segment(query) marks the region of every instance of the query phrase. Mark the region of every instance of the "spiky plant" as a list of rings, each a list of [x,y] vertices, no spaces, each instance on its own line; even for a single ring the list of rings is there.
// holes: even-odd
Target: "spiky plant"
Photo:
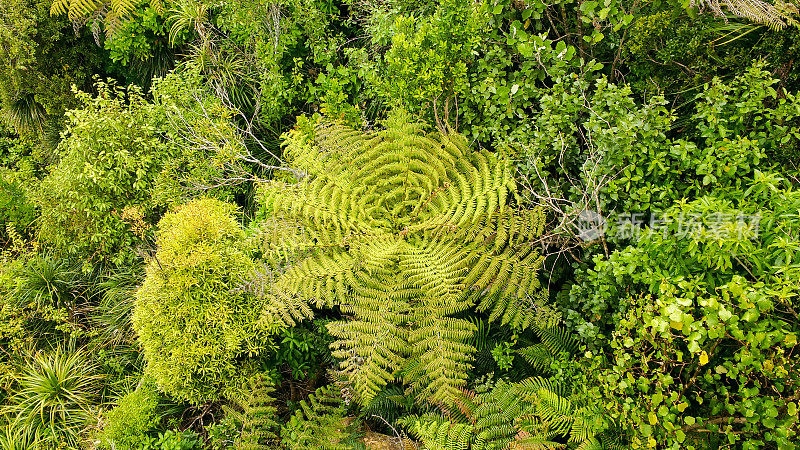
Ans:
[[[4,117],[9,125],[19,134],[43,132],[47,118],[44,108],[37,102],[33,93],[30,93],[13,98],[8,99],[3,106],[2,111]]]
[[[27,450],[35,448],[36,442],[34,438],[28,430],[22,430],[15,428],[9,424],[4,423],[0,420],[0,450]]]
[[[489,312],[489,318],[521,329],[548,315],[537,273],[543,261],[536,244],[543,225],[542,211],[515,207],[516,188],[509,159],[484,151],[471,151],[464,137],[455,133],[425,133],[423,124],[409,122],[409,117],[399,112],[386,122],[387,129],[369,134],[324,121],[314,128],[302,124],[289,138],[285,153],[293,167],[307,175],[298,182],[270,182],[262,187],[268,246],[274,257],[286,257],[291,263],[270,285],[271,305],[264,313],[269,320],[281,319],[288,324],[311,316],[311,307],[339,307],[348,319],[329,323],[328,330],[337,339],[331,346],[354,387],[360,402],[367,405],[387,382],[402,381],[421,402],[446,404],[464,387],[474,347],[467,342],[474,330],[474,324],[455,315],[474,308]]]
[[[27,358],[26,364],[17,380],[19,388],[11,398],[5,412],[11,419],[11,425],[16,431],[29,433],[34,440],[47,444],[65,444],[70,448],[78,448],[82,434],[96,417],[91,408],[98,385],[98,377],[95,373],[96,366],[83,351],[66,351],[60,348],[51,353],[39,353]]]
[[[37,444],[36,438],[31,433],[29,430],[22,430],[15,428],[9,424],[4,424],[0,421],[0,446],[0,450],[26,450],[35,449]]]
[[[131,317],[136,290],[141,284],[144,278],[141,267],[129,266],[115,271],[107,276],[99,286],[102,293],[100,302],[93,314],[93,321],[100,329],[106,339],[115,343],[132,343],[136,340],[131,321]]]
[[[35,256],[25,264],[17,275],[17,284],[13,293],[13,297],[21,306],[65,308],[72,314],[81,299],[85,298],[88,291],[88,286],[79,266],[76,262],[47,254]]]

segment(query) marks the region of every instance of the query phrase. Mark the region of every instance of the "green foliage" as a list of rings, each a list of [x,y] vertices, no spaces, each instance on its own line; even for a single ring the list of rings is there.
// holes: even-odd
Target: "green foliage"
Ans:
[[[430,450],[468,450],[471,438],[472,426],[465,424],[454,424],[448,421],[440,423],[434,422],[422,423],[416,422],[412,432],[424,443],[424,448]]]
[[[153,201],[151,193],[163,162],[175,154],[175,149],[161,138],[159,131],[161,117],[152,113],[153,106],[147,104],[136,87],[124,89],[98,82],[97,87],[101,94],[95,97],[82,93],[78,94],[84,108],[68,112],[70,122],[64,138],[59,147],[60,160],[42,181],[34,197],[41,211],[39,230],[40,237],[50,242],[59,249],[93,259],[108,259],[118,263],[131,258],[135,248],[147,238],[151,225],[166,205]]]
[[[353,448],[353,429],[355,424],[345,417],[347,406],[342,402],[341,394],[335,386],[330,386],[317,389],[314,393],[310,394],[307,401],[300,401],[300,407],[281,430],[282,443],[290,448],[299,450],[312,449],[330,450],[347,449]]]
[[[565,355],[569,356],[575,354],[578,348],[578,342],[572,334],[571,330],[558,326],[552,326],[548,327],[534,327],[533,332],[541,342],[517,349],[516,352],[535,369],[542,373],[550,373],[552,364]]]
[[[11,239],[6,227],[11,226],[17,232],[23,232],[29,230],[33,223],[36,217],[36,210],[34,205],[28,202],[27,193],[22,184],[16,181],[8,182],[0,176],[0,228],[0,238],[8,243]]]
[[[797,322],[793,312],[796,301],[791,287],[797,276],[794,254],[784,252],[797,244],[795,238],[788,238],[782,231],[797,228],[796,218],[785,212],[798,202],[797,191],[763,176],[749,182],[749,200],[741,200],[735,210],[728,199],[704,197],[693,202],[677,205],[669,212],[670,221],[665,233],[650,233],[634,247],[613,254],[607,261],[599,260],[593,288],[619,304],[618,322],[608,343],[610,356],[596,356],[589,370],[610,370],[598,383],[602,395],[610,412],[636,433],[632,442],[643,447],[651,440],[685,445],[700,440],[711,429],[712,443],[745,440],[753,447],[770,441],[783,446],[797,434],[797,415],[785,413],[793,401],[788,393],[797,389],[796,362],[789,356],[796,346]],[[713,214],[756,214],[763,214],[758,233],[737,221],[713,222]],[[691,234],[678,234],[678,216],[704,219]],[[659,365],[659,372],[648,377],[647,365]],[[736,199],[748,198],[734,189],[726,193]],[[609,273],[626,274],[618,277],[607,277]],[[652,355],[643,360],[633,355]]]
[[[464,95],[468,89],[467,77],[468,65],[472,62],[473,50],[478,44],[480,26],[484,20],[470,2],[456,0],[443,2],[432,16],[416,18],[413,14],[393,16],[390,32],[391,46],[384,57],[386,66],[382,89],[392,106],[418,110],[425,102],[435,108],[447,108],[453,97]],[[381,39],[380,35],[372,39]]]
[[[405,430],[428,449],[553,448],[790,449],[798,439],[798,330],[800,105],[796,93],[800,27],[779,31],[719,14],[724,11],[776,26],[795,21],[796,5],[773,1],[679,2],[469,0],[214,0],[6,0],[0,23],[0,283],[0,449],[127,448],[141,450],[261,448],[364,448],[379,431],[408,448]],[[606,217],[605,235],[580,235],[587,209]],[[338,381],[298,403],[328,372]],[[42,352],[65,340],[82,352]],[[112,73],[121,81],[92,84]]]
[[[713,11],[716,16],[721,16],[725,15],[722,9],[722,5],[726,6],[726,11],[735,16],[747,19],[756,23],[766,25],[774,30],[779,30],[784,28],[788,25],[795,26],[800,26],[795,18],[800,12],[795,4],[778,1],[773,3],[761,0],[752,2],[740,1],[729,1],[722,3],[716,0],[705,0],[699,4],[707,6]]]
[[[59,259],[50,254],[35,254],[23,246],[23,252],[15,259],[3,263],[4,288],[0,295],[0,306],[6,326],[4,333],[4,344],[10,350],[16,352],[27,351],[50,339],[60,339],[82,335],[80,308],[85,306],[89,294],[91,277],[87,277],[73,260]]]
[[[280,334],[276,339],[278,346],[275,356],[275,364],[279,366],[285,366],[288,370],[291,377],[297,380],[301,380],[311,375],[313,370],[331,361],[330,351],[328,347],[332,340],[325,327],[325,321],[315,321],[314,325],[315,329],[309,329],[303,326],[299,326],[282,330]]]
[[[174,397],[196,403],[217,399],[242,387],[257,365],[256,357],[271,347],[270,333],[277,331],[258,320],[265,301],[236,287],[237,283],[251,275],[256,265],[240,245],[245,233],[234,216],[235,206],[208,198],[202,198],[179,207],[162,217],[157,235],[158,250],[147,266],[147,274],[143,284],[136,294],[133,315],[133,326],[138,335],[147,364],[146,372],[152,376],[160,390]]]
[[[98,434],[98,439],[102,448],[125,450],[138,450],[151,441],[148,435],[153,434],[159,426],[161,419],[159,412],[159,405],[161,397],[152,381],[142,379],[135,390],[120,398],[115,407],[105,414],[105,424],[102,431]]]
[[[92,320],[101,330],[101,335],[115,344],[135,344],[136,336],[132,329],[131,318],[135,291],[143,280],[143,264],[138,264],[117,270],[106,275],[101,283],[97,286],[102,292],[100,300],[93,311]]]
[[[144,446],[142,450],[198,450],[202,448],[202,441],[198,435],[191,431],[186,431],[180,432],[173,430],[168,430],[159,434],[158,438]]]
[[[51,255],[37,255],[26,262],[23,269],[17,275],[17,281],[14,292],[13,297],[19,305],[30,305],[40,310],[64,308],[69,311],[74,311],[80,298],[85,295],[86,281],[79,265],[66,259],[58,259]]]
[[[137,0],[53,0],[50,10],[52,15],[67,15],[70,20],[81,25],[91,21],[93,27],[98,27],[101,20],[105,28],[107,34],[113,36],[118,28],[123,25],[141,2]],[[149,6],[163,9],[163,0],[151,0]]]
[[[28,430],[21,430],[5,425],[0,430],[0,449],[5,450],[27,450],[33,447],[36,443],[35,439]]]
[[[791,71],[780,70],[796,57],[798,50],[795,28],[776,33],[763,26],[756,26],[732,19],[725,23],[710,14],[692,15],[696,8],[685,9],[679,5],[668,7],[653,4],[643,7],[630,27],[627,39],[622,42],[622,57],[632,73],[627,77],[635,91],[647,96],[663,94],[676,99],[675,106],[690,103],[696,94],[702,90],[704,84],[718,77],[728,80],[744,72],[753,60],[763,59],[773,77],[781,79],[782,85],[793,90],[797,89],[797,76]]]
[[[94,371],[95,367],[84,350],[68,352],[59,348],[50,354],[38,353],[28,358],[24,370],[17,380],[19,387],[3,411],[11,417],[11,427],[22,433],[30,433],[32,439],[41,445],[55,448],[59,445],[64,445],[68,448],[79,448],[82,434],[96,417],[92,407],[97,389],[98,379]]]
[[[386,383],[402,378],[420,400],[446,403],[464,384],[473,347],[466,343],[474,328],[470,322],[452,316],[472,308],[477,298],[477,309],[490,312],[490,319],[522,329],[537,320],[546,321],[546,309],[539,303],[543,295],[536,275],[542,259],[529,243],[539,235],[542,223],[540,211],[517,209],[512,205],[515,189],[508,160],[486,152],[470,151],[460,134],[425,134],[420,124],[411,123],[401,114],[387,123],[387,130],[368,134],[324,122],[308,133],[299,130],[290,136],[286,154],[305,176],[298,184],[275,182],[263,185],[262,200],[267,215],[264,225],[270,251],[293,262],[269,287],[273,299],[264,317],[290,324],[312,314],[307,302],[319,307],[339,306],[353,320],[332,322],[327,328],[337,340],[332,345],[361,402],[367,404]]]
[[[10,0],[5,2],[0,24],[0,102],[3,119],[19,133],[28,133],[41,138],[44,147],[51,149],[61,127],[60,120],[66,110],[77,105],[70,87],[76,85],[82,89],[90,89],[92,74],[103,73],[103,61],[90,38],[65,31],[70,23],[60,18],[54,18],[49,15],[50,0]]]
[[[124,65],[137,61],[146,61],[154,56],[153,53],[158,50],[153,48],[159,44],[154,41],[163,38],[167,31],[166,21],[163,16],[165,12],[163,5],[155,4],[149,4],[136,11],[123,23],[115,31],[113,39],[106,39],[104,45],[110,52],[111,59]],[[157,75],[165,75],[165,72]]]
[[[278,439],[276,432],[281,426],[276,420],[276,409],[272,404],[275,400],[269,395],[274,389],[269,385],[268,380],[263,376],[257,376],[250,380],[246,390],[238,395],[233,407],[225,407],[226,417],[235,424],[236,432],[231,440],[235,449],[240,450],[256,450],[273,448]]]
[[[517,448],[547,449],[552,448],[565,448],[567,443],[582,448],[593,448],[597,449],[614,448],[616,438],[607,432],[609,426],[603,418],[603,413],[595,403],[581,406],[571,400],[572,395],[557,383],[541,378],[528,378],[518,383],[511,383],[501,380],[484,393],[478,394],[466,391],[457,403],[458,410],[451,412],[452,418],[448,420],[441,416],[426,415],[418,417],[410,416],[401,420],[409,427],[412,434],[421,440],[425,449],[471,449],[475,450]]]

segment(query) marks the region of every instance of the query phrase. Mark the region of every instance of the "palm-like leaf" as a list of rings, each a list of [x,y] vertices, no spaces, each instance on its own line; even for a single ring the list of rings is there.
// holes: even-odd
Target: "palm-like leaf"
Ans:
[[[27,364],[18,380],[19,389],[11,399],[10,404],[4,411],[12,417],[12,426],[16,431],[29,433],[34,440],[54,444],[62,443],[72,448],[78,447],[81,434],[95,417],[90,409],[97,387],[97,377],[94,372],[95,366],[83,351],[67,352],[60,349],[50,354],[37,354],[28,359]]]
[[[6,120],[14,129],[18,134],[42,132],[44,129],[46,118],[46,114],[44,109],[36,100],[34,94],[30,93],[11,99],[5,104],[2,110]]]

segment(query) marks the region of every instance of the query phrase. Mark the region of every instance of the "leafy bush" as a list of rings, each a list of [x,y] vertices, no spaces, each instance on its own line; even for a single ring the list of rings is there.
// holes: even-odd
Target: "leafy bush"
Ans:
[[[161,390],[174,397],[196,403],[217,399],[242,387],[245,380],[258,364],[255,358],[271,347],[271,329],[259,320],[265,300],[237,288],[237,283],[247,279],[255,268],[255,264],[241,246],[244,232],[234,215],[237,209],[232,205],[208,198],[201,198],[179,207],[164,216],[157,232],[159,249],[148,265],[144,283],[136,293],[133,315],[133,326],[138,335],[147,365],[146,369]]]
[[[148,436],[157,430],[161,420],[159,413],[159,404],[161,397],[154,383],[148,380],[142,380],[135,390],[120,398],[115,407],[104,415],[106,422],[98,437],[102,448],[125,450],[138,450],[150,441]]]
[[[109,259],[118,263],[131,258],[133,251],[146,237],[150,226],[166,206],[153,202],[151,192],[164,160],[174,155],[174,149],[159,136],[159,117],[134,86],[125,90],[110,84],[98,83],[99,96],[94,97],[84,93],[77,94],[84,108],[68,111],[69,124],[64,138],[59,147],[60,159],[43,180],[33,198],[41,211],[39,230],[40,236],[60,249],[92,259]]]
[[[799,246],[797,235],[785,232],[800,227],[796,213],[788,213],[800,206],[800,194],[779,176],[756,172],[756,178],[739,180],[746,190],[730,189],[670,208],[661,230],[646,230],[635,246],[611,254],[610,258],[597,258],[594,270],[578,274],[586,282],[573,288],[571,317],[582,316],[577,328],[586,338],[593,351],[589,352],[585,372],[605,374],[592,384],[591,394],[605,405],[608,415],[629,430],[634,447],[645,447],[657,442],[673,446],[711,446],[738,443],[746,449],[772,445],[788,446],[798,433],[797,400],[793,394],[800,386],[796,357],[798,328],[794,288],[800,279],[795,249]],[[597,327],[610,338],[606,341],[598,339]],[[749,223],[740,217],[758,217],[758,224]]]

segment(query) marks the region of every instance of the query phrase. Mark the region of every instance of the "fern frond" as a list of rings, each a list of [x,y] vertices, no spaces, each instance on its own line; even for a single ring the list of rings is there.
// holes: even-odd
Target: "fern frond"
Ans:
[[[337,340],[332,346],[335,356],[342,359],[341,368],[349,375],[362,404],[368,404],[386,384],[402,380],[419,400],[448,407],[464,385],[475,348],[470,342],[476,326],[454,316],[479,304],[477,309],[488,311],[491,319],[520,328],[550,325],[553,314],[545,312],[545,294],[537,275],[543,260],[535,245],[545,221],[541,210],[520,210],[510,204],[517,195],[510,160],[484,151],[471,151],[463,135],[424,132],[424,126],[400,115],[388,119],[385,130],[365,133],[330,122],[320,122],[312,129],[300,126],[288,136],[284,156],[304,177],[295,184],[272,182],[261,185],[260,200],[270,219],[264,222],[265,253],[282,258],[287,269],[271,286],[273,306],[265,316],[300,318],[290,311],[305,311],[298,302],[321,307],[339,307],[349,320],[330,323],[328,329]]]
[[[103,21],[108,38],[112,38],[121,27],[128,20],[139,5],[138,0],[53,0],[49,13],[54,16],[66,15],[75,27],[81,27],[90,21],[94,25]]]
[[[257,450],[273,448],[273,445],[278,438],[275,432],[281,426],[275,419],[277,415],[276,410],[272,403],[274,399],[268,395],[275,390],[261,379],[255,379],[250,382],[249,389],[234,400],[231,406],[225,405],[222,410],[236,421],[240,428],[239,436],[235,444],[236,450]]]
[[[561,327],[537,327],[533,330],[539,337],[544,345],[552,354],[556,355],[563,352],[567,352],[573,355],[578,349],[578,341],[573,338],[567,328]]]
[[[515,352],[521,356],[534,368],[542,372],[549,372],[551,364],[553,360],[553,355],[549,349],[543,344],[539,343],[534,345],[528,346],[519,349]]]
[[[418,327],[413,331],[410,338],[414,355],[417,360],[412,365],[413,369],[406,372],[406,378],[418,398],[433,403],[448,404],[461,393],[460,389],[465,385],[472,353],[476,350],[470,345],[465,343],[475,329],[470,322],[461,319],[430,316],[420,321]]]
[[[453,423],[446,421],[441,423],[431,422],[423,422],[417,421],[412,427],[412,432],[418,439],[422,441],[426,450],[468,450],[473,436],[472,426],[467,424]]]
[[[716,17],[725,17],[725,13],[722,6],[728,11],[735,16],[744,18],[756,23],[768,26],[774,30],[779,30],[789,26],[798,26],[798,22],[795,18],[800,12],[795,4],[780,0],[776,0],[774,4],[761,0],[692,0],[690,6],[698,5],[701,7],[708,7]]]
[[[290,448],[297,450],[342,450],[352,448],[345,443],[351,435],[352,424],[345,418],[346,408],[341,399],[340,394],[334,386],[319,388],[305,400],[300,402],[300,408],[283,428],[281,434],[283,442]]]

